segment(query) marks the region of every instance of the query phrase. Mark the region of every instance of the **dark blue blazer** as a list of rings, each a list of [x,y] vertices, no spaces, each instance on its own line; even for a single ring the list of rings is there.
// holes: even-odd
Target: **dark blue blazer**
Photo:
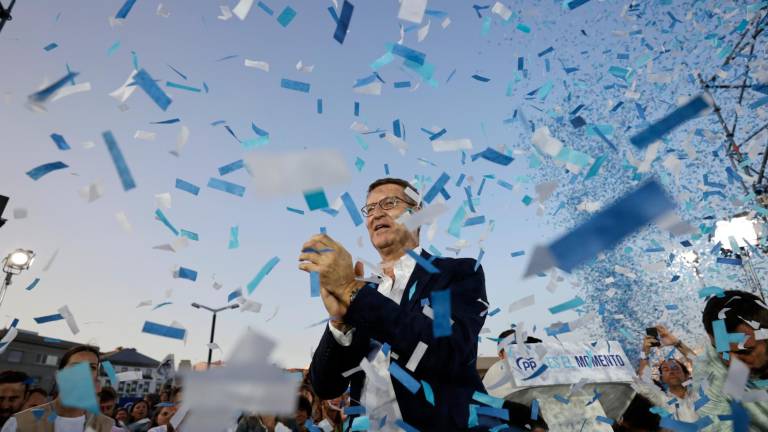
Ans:
[[[408,371],[415,379],[427,381],[433,390],[435,407],[426,401],[422,386],[415,395],[395,379],[391,379],[403,420],[421,431],[467,430],[470,402],[475,391],[486,392],[476,369],[478,336],[485,320],[485,306],[478,299],[487,301],[483,269],[473,259],[434,258],[433,264],[440,272],[431,274],[417,264],[408,282],[400,306],[378,291],[372,283],[361,289],[350,306],[343,321],[356,328],[351,346],[340,346],[327,326],[313,357],[309,372],[312,386],[321,399],[330,399],[340,396],[351,384],[350,395],[354,406],[360,400],[365,374],[359,371],[348,378],[343,378],[342,373],[357,366],[371,350],[373,340],[390,345],[398,359],[391,358],[404,369],[409,357],[420,341],[429,346],[413,374]],[[422,313],[422,299],[428,299],[431,292],[450,289],[452,328],[451,336],[433,338],[433,320]],[[415,282],[416,286],[413,296],[409,299],[409,291]],[[421,256],[428,260],[433,258],[424,250]]]

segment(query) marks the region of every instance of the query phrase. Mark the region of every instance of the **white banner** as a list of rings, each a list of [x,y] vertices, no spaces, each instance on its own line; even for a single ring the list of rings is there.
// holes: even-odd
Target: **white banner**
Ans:
[[[508,346],[510,368],[516,387],[549,386],[563,384],[575,384],[583,380],[588,383],[623,382],[632,382],[635,372],[620,344],[615,341],[598,341],[596,344],[567,342],[561,344],[555,343],[527,344],[527,345],[516,344]]]

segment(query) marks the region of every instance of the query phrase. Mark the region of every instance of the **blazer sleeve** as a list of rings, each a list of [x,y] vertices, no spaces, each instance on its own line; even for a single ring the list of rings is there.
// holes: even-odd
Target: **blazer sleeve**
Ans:
[[[337,342],[327,325],[311,362],[309,372],[312,387],[317,395],[322,399],[332,399],[342,395],[349,385],[350,377],[345,378],[342,373],[356,367],[367,353],[370,339],[360,331],[356,329],[351,346],[343,346]]]
[[[478,299],[486,300],[484,274],[481,266],[475,270],[475,259],[462,259],[449,262],[454,268],[442,269],[440,273],[451,270],[449,282],[447,286],[451,293],[451,317],[454,321],[451,335],[437,338],[433,337],[433,320],[424,314],[420,308],[412,311],[405,307],[401,307],[376,290],[365,288],[361,289],[349,307],[343,321],[359,329],[363,329],[373,339],[387,343],[406,361],[420,341],[429,345],[415,372],[420,376],[442,378],[455,376],[477,360],[477,338],[485,320],[481,314],[485,307]]]

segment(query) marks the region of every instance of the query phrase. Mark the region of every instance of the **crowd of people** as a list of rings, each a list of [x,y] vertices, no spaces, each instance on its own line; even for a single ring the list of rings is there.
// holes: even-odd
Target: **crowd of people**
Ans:
[[[702,431],[768,430],[768,397],[755,396],[768,382],[768,343],[759,329],[768,328],[768,307],[754,294],[742,291],[724,291],[708,299],[701,318],[709,341],[697,354],[661,323],[650,327],[642,340],[642,352],[634,384],[635,394],[622,416],[614,420],[612,427],[615,431],[651,432],[676,429],[683,424]],[[50,431],[55,432],[81,431],[90,428],[96,432],[173,432],[175,423],[183,431],[183,419],[172,421],[182,402],[182,388],[166,386],[159,393],[146,395],[143,399],[122,403],[114,388],[99,386],[100,353],[97,348],[84,345],[73,348],[63,356],[59,365],[60,370],[82,363],[89,364],[101,413],[92,413],[80,408],[67,407],[56,389],[41,389],[23,372],[9,370],[0,373],[0,432]],[[309,375],[306,371],[297,395],[295,415],[286,416],[244,413],[234,423],[221,429],[237,432],[323,431],[334,432],[350,430],[348,418],[360,412],[348,390],[330,400],[322,400],[315,392]],[[502,407],[507,412],[504,424],[511,430],[547,432],[546,412],[533,413],[530,405],[506,401]],[[502,362],[507,356],[507,348],[516,342],[514,330],[499,334],[499,357]],[[734,383],[728,372],[739,366],[749,370],[749,379],[744,383]],[[749,429],[737,429],[738,418],[745,419]],[[543,341],[529,336],[520,343],[535,344]]]

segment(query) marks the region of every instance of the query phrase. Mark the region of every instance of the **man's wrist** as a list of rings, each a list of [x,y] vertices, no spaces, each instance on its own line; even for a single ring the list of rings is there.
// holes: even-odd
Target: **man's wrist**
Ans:
[[[348,308],[359,292],[365,285],[365,282],[359,281],[352,281],[344,292],[343,301],[346,307]]]
[[[345,334],[349,331],[352,327],[348,325],[341,320],[330,320],[330,324],[335,328]]]

